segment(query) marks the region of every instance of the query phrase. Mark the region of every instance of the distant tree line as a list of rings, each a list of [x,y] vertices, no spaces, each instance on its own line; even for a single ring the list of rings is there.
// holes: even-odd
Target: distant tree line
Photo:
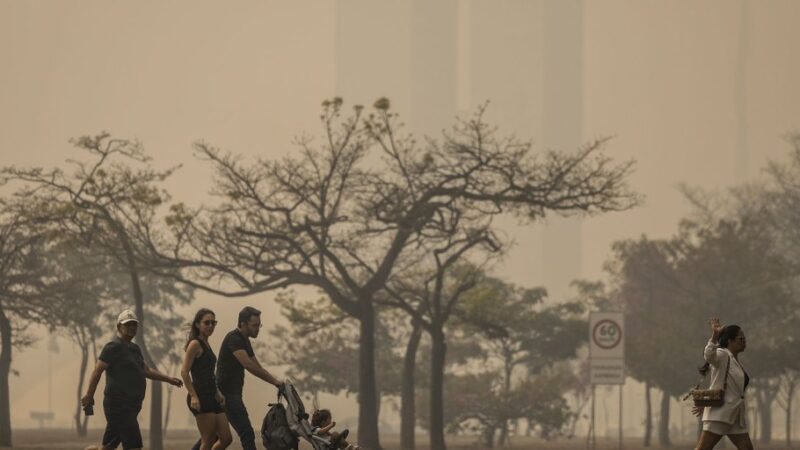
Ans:
[[[650,446],[653,433],[653,406],[651,390],[661,390],[657,436],[660,446],[670,446],[670,399],[680,399],[698,379],[696,368],[702,361],[701,349],[708,338],[705,322],[709,317],[719,317],[726,323],[736,323],[743,327],[748,337],[748,347],[741,360],[752,377],[749,420],[753,433],[761,443],[770,443],[774,429],[773,410],[782,409],[785,419],[783,426],[787,447],[791,447],[794,402],[800,374],[800,283],[800,227],[800,135],[787,139],[792,147],[786,160],[769,163],[762,176],[750,183],[719,192],[709,192],[686,186],[680,188],[691,207],[691,213],[681,221],[673,236],[656,240],[645,236],[615,243],[607,267],[608,279],[604,282],[584,283],[584,295],[602,300],[603,307],[625,311],[627,324],[626,359],[629,374],[645,384],[645,429],[644,446]]]

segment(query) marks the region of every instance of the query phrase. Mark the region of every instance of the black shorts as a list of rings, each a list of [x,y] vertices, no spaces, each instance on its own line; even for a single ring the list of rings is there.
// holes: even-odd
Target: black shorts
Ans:
[[[104,399],[103,406],[107,423],[102,441],[103,446],[110,448],[117,448],[121,443],[124,450],[143,448],[142,438],[137,418],[142,406],[142,401],[125,401]]]
[[[223,408],[216,399],[215,392],[201,392],[197,394],[200,403],[200,407],[199,411],[195,410],[191,407],[191,395],[187,393],[187,406],[192,414],[196,417],[198,414],[211,413],[217,414],[225,412]]]

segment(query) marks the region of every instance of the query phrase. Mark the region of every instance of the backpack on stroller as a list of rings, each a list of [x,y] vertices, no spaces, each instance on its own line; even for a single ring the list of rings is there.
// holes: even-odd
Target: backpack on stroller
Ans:
[[[287,380],[278,394],[278,401],[270,406],[262,424],[261,433],[263,445],[268,450],[298,450],[299,439],[303,439],[311,444],[314,450],[337,450],[338,442],[347,437],[348,430],[344,430],[339,434],[340,439],[334,442],[330,436],[324,436],[317,434],[308,421],[309,415],[305,410],[303,403],[300,397],[291,382]],[[286,405],[282,404],[282,399],[286,399]]]

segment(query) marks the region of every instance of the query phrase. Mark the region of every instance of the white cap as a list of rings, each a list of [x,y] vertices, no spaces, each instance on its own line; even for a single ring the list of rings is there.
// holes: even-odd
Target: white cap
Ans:
[[[124,324],[130,322],[139,322],[136,316],[131,310],[127,309],[126,309],[119,314],[117,321],[118,324]]]

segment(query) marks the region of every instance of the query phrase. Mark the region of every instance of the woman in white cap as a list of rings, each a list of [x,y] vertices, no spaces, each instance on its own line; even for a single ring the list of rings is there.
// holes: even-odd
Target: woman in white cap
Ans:
[[[182,386],[182,381],[178,378],[167,376],[147,366],[138,345],[132,342],[138,330],[138,320],[132,310],[124,310],[117,318],[117,336],[103,347],[95,368],[91,375],[87,392],[80,402],[84,408],[94,404],[94,394],[102,373],[106,371],[106,385],[104,393],[103,407],[107,422],[102,442],[102,449],[107,450],[116,449],[121,443],[124,450],[139,449],[143,447],[141,434],[137,418],[145,395],[146,385],[146,378],[159,381],[163,381],[178,387]]]

